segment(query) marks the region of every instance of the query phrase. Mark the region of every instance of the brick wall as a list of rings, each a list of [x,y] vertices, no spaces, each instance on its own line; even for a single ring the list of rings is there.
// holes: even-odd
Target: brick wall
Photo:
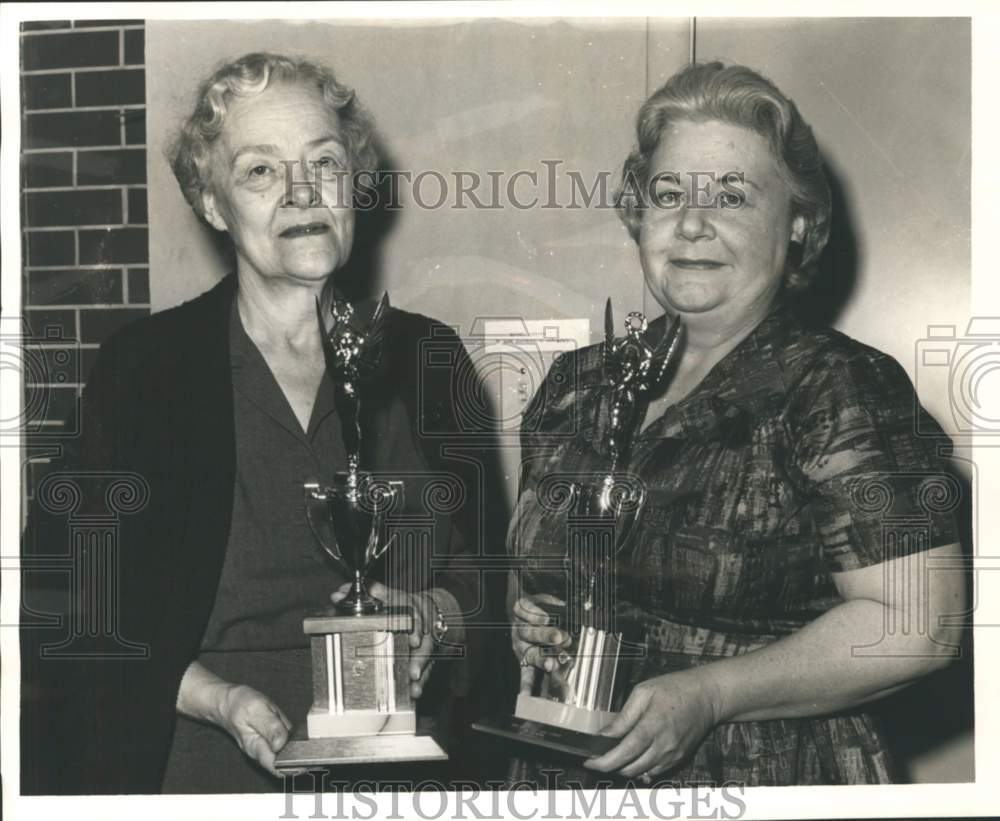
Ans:
[[[33,335],[26,354],[26,411],[29,430],[55,426],[70,413],[102,340],[117,326],[149,313],[148,235],[146,186],[144,28],[142,20],[24,22],[21,31],[22,153],[21,164],[24,311]]]
[[[22,270],[23,313],[31,330],[22,357],[25,382],[24,451],[25,506],[42,476],[59,464],[61,437],[73,434],[77,421],[72,411],[103,339],[118,326],[149,313],[149,290],[146,175],[144,36],[143,20],[24,22],[21,31],[22,154],[21,158]]]

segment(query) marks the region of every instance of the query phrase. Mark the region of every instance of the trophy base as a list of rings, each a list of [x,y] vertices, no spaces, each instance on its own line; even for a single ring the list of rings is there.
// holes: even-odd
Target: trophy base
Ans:
[[[512,716],[507,715],[490,717],[471,724],[474,730],[508,740],[543,748],[583,759],[598,757],[609,751],[619,743],[620,739],[606,736],[594,735]]]
[[[496,736],[541,747],[579,757],[588,758],[600,756],[617,745],[620,739],[597,734],[614,719],[617,713],[599,710],[589,710],[523,693],[518,696],[514,716],[497,716],[472,724],[474,729]]]
[[[515,717],[535,722],[562,727],[569,730],[592,735],[596,735],[616,718],[617,713],[600,710],[590,710],[548,699],[521,693],[518,697],[515,709]]]
[[[363,736],[414,734],[416,730],[416,714],[413,710],[389,713],[372,710],[352,710],[339,714],[313,708],[307,716],[307,733],[310,739],[335,738],[345,738]]]
[[[387,606],[374,613],[364,613],[357,615],[339,610],[335,605],[311,613],[305,618],[303,624],[304,632],[308,635],[321,635],[329,633],[353,633],[370,631],[411,632],[413,628],[413,612],[411,607],[395,607]]]
[[[303,769],[331,766],[367,763],[385,763],[415,761],[443,761],[448,759],[448,755],[431,735],[400,735],[384,734],[367,736],[308,738],[304,723],[295,728],[290,739],[276,757],[275,765],[278,770]]]

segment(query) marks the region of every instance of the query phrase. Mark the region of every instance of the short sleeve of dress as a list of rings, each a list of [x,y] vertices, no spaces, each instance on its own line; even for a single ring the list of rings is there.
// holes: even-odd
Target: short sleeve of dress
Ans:
[[[960,485],[948,472],[939,452],[951,443],[931,416],[918,403],[913,386],[903,368],[891,357],[854,342],[852,351],[838,350],[814,362],[793,393],[786,418],[790,439],[791,463],[814,518],[827,569],[831,572],[852,570],[958,541],[953,513],[961,497]]]

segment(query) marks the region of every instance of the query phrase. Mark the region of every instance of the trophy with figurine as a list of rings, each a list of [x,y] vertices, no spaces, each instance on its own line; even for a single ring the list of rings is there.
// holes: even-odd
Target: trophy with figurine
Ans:
[[[640,625],[621,617],[617,603],[617,560],[630,539],[645,501],[645,487],[624,469],[628,462],[631,435],[642,400],[661,390],[678,349],[681,325],[676,317],[655,346],[647,338],[647,320],[639,311],[627,314],[624,337],[616,338],[610,298],[605,308],[605,338],[600,352],[606,393],[597,413],[606,410],[607,469],[592,476],[547,475],[536,490],[541,503],[566,517],[567,534],[564,564],[568,585],[565,605],[539,604],[550,615],[550,622],[570,635],[572,644],[555,656],[555,668],[536,676],[533,690],[518,694],[514,716],[496,716],[476,723],[476,730],[584,757],[602,754],[618,741],[597,734],[613,720],[628,694],[630,662],[641,654]]]
[[[307,519],[318,542],[330,559],[350,578],[350,592],[340,601],[305,617],[303,628],[311,644],[313,702],[304,725],[300,724],[275,760],[279,769],[367,762],[442,760],[448,757],[431,735],[417,733],[415,706],[410,695],[408,636],[415,625],[412,607],[389,606],[368,592],[367,581],[376,565],[395,544],[387,534],[387,516],[403,505],[403,482],[374,476],[363,464],[365,438],[362,412],[366,381],[372,377],[380,364],[385,318],[390,305],[384,292],[367,327],[358,326],[352,305],[335,298],[330,309],[334,322],[328,332],[318,300],[317,313],[327,370],[333,382],[347,456],[347,470],[335,473],[331,484],[308,483],[303,486]]]

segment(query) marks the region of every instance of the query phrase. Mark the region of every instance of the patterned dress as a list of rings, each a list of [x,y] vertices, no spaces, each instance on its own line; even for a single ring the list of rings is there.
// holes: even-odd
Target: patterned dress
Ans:
[[[953,515],[960,491],[937,455],[947,439],[917,402],[910,379],[892,358],[834,331],[807,331],[787,309],[778,304],[755,330],[709,372],[698,387],[635,437],[628,472],[646,488],[646,504],[618,555],[614,585],[618,611],[634,616],[643,627],[645,651],[633,670],[633,682],[756,650],[787,636],[842,602],[830,575],[909,555],[920,561],[928,549],[958,541]],[[596,345],[558,362],[530,405],[524,420],[521,488],[508,540],[509,551],[523,562],[520,577],[524,592],[566,595],[568,581],[560,565],[567,541],[565,479],[596,475],[607,468],[607,399]],[[721,724],[711,732],[693,755],[664,777],[677,783],[768,785],[885,783],[895,780],[883,733],[869,711],[855,709],[838,715]],[[537,760],[516,760],[510,775],[553,787],[543,751]],[[563,777],[593,784],[595,772],[570,767]]]

